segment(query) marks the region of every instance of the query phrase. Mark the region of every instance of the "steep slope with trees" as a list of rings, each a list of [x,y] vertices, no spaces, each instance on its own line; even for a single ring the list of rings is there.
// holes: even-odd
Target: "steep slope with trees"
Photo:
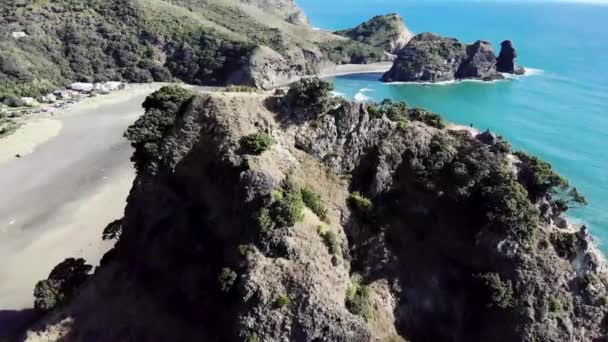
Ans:
[[[440,115],[402,103],[361,104],[330,96],[331,85],[317,79],[305,79],[291,86],[286,95],[234,92],[197,95],[176,87],[163,88],[145,100],[146,113],[126,133],[136,150],[133,156],[137,174],[123,219],[112,223],[103,235],[118,241],[89,279],[61,300],[27,336],[32,339],[54,333],[52,340],[81,341],[149,340],[254,341],[526,341],[591,341],[606,338],[607,286],[606,270],[584,228],[577,232],[557,227],[554,223],[569,207],[584,204],[584,198],[545,162],[521,153],[513,153],[506,140],[447,129]]]

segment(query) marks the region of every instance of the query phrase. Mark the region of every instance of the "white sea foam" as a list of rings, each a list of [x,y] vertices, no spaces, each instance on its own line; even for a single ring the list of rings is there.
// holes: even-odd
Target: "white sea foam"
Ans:
[[[359,92],[355,94],[354,99],[357,101],[361,102],[365,102],[371,100],[371,98],[367,96],[360,91]]]
[[[544,70],[535,68],[530,68],[526,67],[525,70],[525,75],[523,76],[532,76],[539,75],[544,73]]]
[[[361,92],[373,92],[376,90],[369,88],[366,87],[359,90]]]
[[[438,86],[443,86],[456,84],[461,83],[473,83],[492,84],[494,83],[512,79],[518,79],[524,77],[532,76],[536,76],[544,73],[544,70],[535,68],[531,68],[525,67],[525,75],[517,75],[506,73],[501,73],[505,78],[503,79],[487,81],[475,79],[452,80],[446,81],[434,82],[391,82],[387,84],[392,85],[415,85]]]
[[[337,97],[345,97],[347,96],[343,93],[336,91],[331,91],[332,96]]]

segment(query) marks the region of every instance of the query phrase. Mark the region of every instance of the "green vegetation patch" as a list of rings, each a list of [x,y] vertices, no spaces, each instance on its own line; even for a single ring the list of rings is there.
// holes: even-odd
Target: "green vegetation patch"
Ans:
[[[486,286],[490,294],[490,300],[487,306],[503,309],[507,309],[515,307],[517,303],[517,299],[515,297],[513,287],[510,280],[503,281],[498,273],[486,273],[480,277]]]
[[[370,219],[372,218],[374,209],[373,202],[368,198],[359,193],[360,192],[355,192],[350,194],[347,200],[347,202],[350,208],[355,211],[356,214],[363,218]]]
[[[550,240],[559,256],[566,259],[571,260],[575,258],[584,241],[581,240],[576,233],[572,233],[552,232],[550,236]]]
[[[54,267],[47,279],[39,281],[34,288],[34,306],[36,310],[47,311],[52,309],[63,303],[73,297],[78,288],[89,278],[89,273],[92,269],[91,265],[86,264],[85,260],[81,258],[77,259],[71,258],[67,258],[59,264]]]
[[[304,216],[304,203],[300,189],[294,183],[289,180],[286,180],[282,188],[273,193],[275,202],[271,211],[273,219],[279,227],[287,227],[292,226],[297,222],[302,220]]]
[[[346,306],[349,311],[353,314],[358,315],[362,317],[367,320],[372,319],[372,314],[371,289],[367,286],[362,284],[359,279],[354,279],[349,287],[348,287],[346,295]]]
[[[335,255],[339,253],[340,249],[340,243],[337,235],[332,229],[327,229],[323,226],[319,226],[317,230],[318,233],[322,239],[328,250],[329,254]]]
[[[307,119],[312,118],[316,118],[328,112],[331,106],[332,100],[331,92],[334,88],[333,84],[318,78],[305,78],[291,84],[285,98],[286,101],[297,116]]]
[[[328,210],[324,204],[322,200],[320,195],[315,192],[309,188],[305,187],[301,189],[302,198],[306,206],[318,216],[320,220],[326,221],[328,218]]]
[[[549,199],[553,203],[553,207],[558,211],[563,212],[573,207],[583,206],[587,204],[586,198],[574,187],[570,187],[568,180],[556,173],[550,164],[535,157],[519,151],[514,153],[522,163],[519,175],[519,179],[526,188],[532,201],[537,202],[542,199]]]
[[[231,290],[235,283],[238,277],[237,273],[233,270],[229,268],[223,268],[218,278],[218,282],[220,287],[220,290],[224,292],[228,292]]]
[[[287,294],[280,294],[277,298],[275,302],[276,307],[279,308],[284,308],[290,306],[292,302],[290,298]]]
[[[273,146],[276,142],[272,136],[267,133],[260,132],[258,133],[251,134],[242,138],[240,143],[243,150],[250,154],[259,155]]]
[[[337,64],[365,64],[390,60],[389,58],[383,49],[359,42],[345,39],[346,40],[335,40],[319,43],[319,46],[322,52],[327,56],[329,60]]]

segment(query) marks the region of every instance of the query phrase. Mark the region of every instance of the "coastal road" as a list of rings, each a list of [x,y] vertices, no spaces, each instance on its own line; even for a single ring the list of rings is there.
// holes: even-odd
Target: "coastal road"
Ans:
[[[52,267],[67,257],[83,257],[95,265],[110,245],[101,241],[101,232],[107,223],[122,216],[127,195],[135,175],[129,159],[132,153],[131,145],[122,136],[125,130],[143,111],[141,104],[147,95],[160,85],[136,86],[108,95],[86,100],[54,116],[61,124],[61,129],[57,135],[37,146],[32,153],[0,163],[0,279],[0,310],[16,310],[33,307],[33,287],[38,280],[46,278]],[[0,144],[7,142],[0,139]]]

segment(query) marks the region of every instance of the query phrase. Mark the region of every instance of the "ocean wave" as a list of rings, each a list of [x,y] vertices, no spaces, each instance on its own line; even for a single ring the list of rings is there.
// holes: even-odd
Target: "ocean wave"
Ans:
[[[359,91],[359,92],[355,94],[354,99],[357,101],[361,102],[365,102],[371,100],[371,98],[370,97],[365,95],[362,91]]]
[[[359,92],[373,92],[376,90],[369,88],[365,87],[361,89],[360,88]]]
[[[525,67],[525,75],[523,76],[532,76],[539,75],[544,73],[544,70],[540,69],[534,68]]]
[[[347,96],[343,93],[336,91],[332,91],[329,93],[331,93],[333,97],[345,97]]]

